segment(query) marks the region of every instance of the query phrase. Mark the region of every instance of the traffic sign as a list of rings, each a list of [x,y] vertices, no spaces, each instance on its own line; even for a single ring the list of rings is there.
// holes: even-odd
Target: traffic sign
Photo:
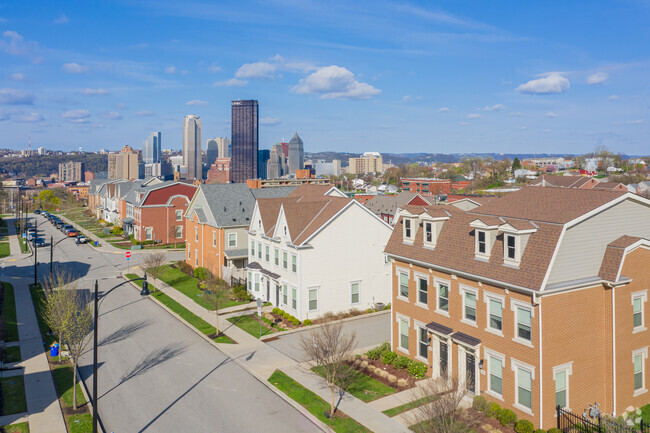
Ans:
[[[125,256],[127,259],[131,257],[131,253],[132,252],[128,251],[126,253],[125,251]]]

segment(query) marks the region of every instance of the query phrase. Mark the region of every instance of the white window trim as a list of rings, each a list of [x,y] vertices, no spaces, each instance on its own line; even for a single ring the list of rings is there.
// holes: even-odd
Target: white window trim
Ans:
[[[154,236],[153,229],[153,227],[145,227],[145,241],[148,240],[153,240]],[[151,231],[151,239],[148,239],[149,231]]]
[[[228,246],[231,247],[236,247],[237,245],[237,233],[229,233],[228,236]],[[234,245],[231,245],[231,240],[234,235]]]
[[[396,345],[396,349],[408,355],[409,354],[409,350],[401,347],[401,328],[400,330],[401,321],[403,320],[407,322],[409,331],[408,337],[409,341],[409,347],[410,345],[410,333],[411,323],[410,317],[397,313],[396,314],[396,321],[398,324],[397,328],[398,332],[398,344]]]
[[[423,304],[425,303],[420,302],[419,298],[420,286],[419,280],[422,279],[427,281],[427,303],[430,298],[431,291],[430,290],[431,285],[429,275],[421,273],[414,272],[414,277],[416,285],[416,294],[415,305],[421,308],[428,309],[428,304]]]
[[[418,223],[418,219],[416,218],[408,217],[404,217],[403,230],[403,240],[405,243],[412,244],[414,240],[416,228]],[[410,226],[409,231],[410,229],[410,236],[407,236],[406,232],[407,230],[407,221],[409,221]]]
[[[511,370],[515,373],[514,378],[514,382],[515,402],[513,405],[515,408],[529,415],[534,416],[532,409],[518,403],[518,374],[517,369],[522,369],[527,370],[531,373],[531,406],[535,407],[534,406],[534,396],[533,383],[535,380],[535,367],[517,360],[513,358],[510,358],[511,362]]]
[[[504,251],[504,264],[518,268],[520,264],[521,258],[521,238],[519,235],[511,233],[504,233],[503,237],[504,237],[503,243]],[[513,259],[509,258],[507,254],[508,250],[507,241],[507,236],[512,236],[515,241],[515,258]]]
[[[434,278],[435,296],[435,312],[439,314],[449,318],[450,316],[448,311],[441,310],[439,307],[439,285],[442,284],[446,285],[448,289],[448,310],[451,303],[451,281],[438,278]]]
[[[505,296],[500,295],[489,292],[483,291],[483,300],[486,305],[486,326],[485,331],[489,332],[500,337],[504,337],[503,330],[504,325],[503,312],[505,309]],[[495,301],[500,302],[502,307],[501,321],[502,325],[502,329],[498,330],[490,327],[490,301]]]
[[[475,231],[475,258],[483,260],[489,260],[490,256],[490,246],[491,242],[490,238],[491,234],[489,230],[476,228]],[[479,232],[483,232],[485,235],[485,253],[479,251]]]
[[[293,311],[297,311],[298,309],[299,302],[298,297],[298,290],[297,288],[293,286],[289,286],[291,297],[290,295],[291,304],[291,308]],[[295,308],[293,307],[294,295],[293,297],[294,292],[294,290],[296,294],[295,299],[296,303],[296,307]]]
[[[461,322],[469,325],[477,328],[478,314],[478,306],[479,300],[478,293],[478,289],[463,285],[459,285],[459,292],[461,293],[462,305],[462,309]],[[469,293],[474,295],[476,303],[475,307],[476,321],[473,321],[465,317],[465,302],[466,298],[465,295]]]
[[[180,226],[175,226],[176,228],[176,239],[179,239],[183,237],[183,226],[179,225]],[[180,227],[180,232],[179,230]]]
[[[572,369],[573,361],[570,362],[560,365],[553,367],[553,380],[555,383],[555,378],[557,373],[562,372],[566,372],[566,401],[567,407],[562,408],[567,411],[572,411],[569,405],[570,401],[570,382],[569,378],[572,374]]]
[[[361,304],[361,280],[354,280],[350,281],[350,305],[357,305]],[[352,301],[352,285],[357,283],[358,287],[358,302],[354,303]]]
[[[428,358],[422,357],[419,353],[419,346],[420,342],[419,338],[420,334],[420,329],[424,329],[428,333],[428,329],[425,324],[414,319],[413,321],[414,325],[414,329],[416,330],[416,341],[417,345],[415,357],[418,360],[428,365],[429,363]],[[427,355],[431,348],[430,344],[428,342]]]
[[[499,394],[491,390],[490,375],[490,357],[498,358],[502,364],[502,390],[503,392],[504,383],[503,372],[506,368],[506,357],[505,355],[490,349],[483,347],[484,355],[484,359],[486,359],[486,365],[487,363],[486,372],[487,377],[486,384],[486,389],[485,393],[499,400],[504,401],[504,398],[502,394]]]
[[[198,228],[199,227],[195,226],[195,242],[198,242]]]
[[[265,245],[264,252],[264,256],[265,262],[270,263],[271,257],[271,250],[269,245]]]
[[[403,301],[408,303],[409,301],[408,297],[405,297],[401,295],[400,276],[400,274],[406,274],[408,283],[407,287],[410,286],[410,270],[406,268],[402,268],[396,267],[397,282],[397,286],[396,299]]]
[[[631,304],[634,309],[634,301],[641,298],[641,326],[633,328],[633,334],[645,331],[647,330],[645,312],[645,304],[647,301],[648,293],[647,289],[642,291],[631,293]]]
[[[512,341],[516,342],[531,348],[535,348],[532,343],[533,339],[533,327],[534,309],[532,305],[526,302],[512,299],[510,299],[511,311],[515,312],[514,313],[514,331]],[[517,308],[529,309],[531,313],[531,341],[518,337],[518,329],[517,312]]]
[[[632,351],[632,363],[634,364],[634,357],[641,355],[642,359],[642,379],[643,381],[641,389],[635,390],[633,396],[636,397],[643,394],[648,393],[646,375],[647,377],[647,370],[646,365],[648,357],[648,346],[641,348]],[[632,368],[634,374],[634,366]],[[634,375],[632,379],[634,380]]]
[[[290,256],[291,258],[289,265],[290,267],[290,271],[295,274],[297,274],[298,264],[298,260],[297,255],[292,253]],[[295,271],[293,268],[294,258],[295,260]]]
[[[423,247],[432,249],[435,248],[436,242],[437,241],[436,237],[437,229],[436,223],[437,222],[425,219],[422,222],[422,231]],[[426,224],[431,224],[431,241],[426,241]]]
[[[288,270],[289,262],[289,256],[288,252],[284,251],[282,251],[281,258],[282,269],[287,270]],[[285,262],[285,258],[286,256],[286,260]],[[285,264],[286,261],[286,266]]]
[[[274,258],[273,260],[274,266],[280,267],[280,251],[278,248],[274,248]],[[276,255],[277,252],[277,263],[275,263]]]
[[[215,247],[216,247],[217,243],[217,233],[214,229],[212,232],[213,235],[212,240],[212,246]]]
[[[309,312],[318,312],[319,310],[320,305],[319,300],[319,287],[308,287],[307,290],[308,295],[307,300],[308,313]],[[311,291],[312,291],[315,290],[316,292],[316,309],[311,309],[309,304],[310,300],[309,296]]]

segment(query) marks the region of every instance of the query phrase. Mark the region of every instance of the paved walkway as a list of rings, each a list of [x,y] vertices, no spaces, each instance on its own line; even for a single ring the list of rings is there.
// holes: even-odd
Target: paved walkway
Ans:
[[[65,422],[61,411],[48,362],[44,349],[29,289],[30,278],[19,278],[15,277],[7,281],[12,283],[14,287],[19,339],[21,351],[22,361],[16,365],[24,367],[24,379],[28,414],[19,414],[0,417],[0,425],[5,425],[19,421],[27,416],[31,433],[62,433],[66,432]],[[8,220],[12,256],[2,262],[12,261],[22,256],[13,225],[13,220]]]

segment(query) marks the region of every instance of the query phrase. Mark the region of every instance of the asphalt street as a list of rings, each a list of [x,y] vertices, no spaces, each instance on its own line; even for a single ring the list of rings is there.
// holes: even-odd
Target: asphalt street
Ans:
[[[318,432],[319,428],[254,377],[168,313],[150,299],[141,297],[136,289],[127,284],[113,292],[100,302],[98,391],[99,395],[99,414],[106,432]],[[75,276],[78,289],[89,289],[97,278],[102,292],[123,281],[115,277],[127,264],[123,252],[101,252],[88,245],[76,246],[73,240],[63,240],[55,246],[54,259],[56,265]],[[53,235],[55,244],[65,236],[48,222],[43,222],[39,227],[39,235],[45,235],[48,245],[39,249],[39,273],[45,277],[49,274],[49,236]],[[27,257],[5,265],[6,276],[33,274],[33,257]],[[81,373],[88,385],[92,386],[92,348],[90,344],[81,361]],[[145,253],[134,253],[129,264],[133,267]],[[183,252],[169,253],[171,260],[183,257]],[[38,222],[47,221],[42,217],[36,217]]]

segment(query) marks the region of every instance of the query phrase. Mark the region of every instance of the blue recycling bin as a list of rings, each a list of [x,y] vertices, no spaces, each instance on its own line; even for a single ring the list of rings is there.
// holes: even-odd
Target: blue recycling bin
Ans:
[[[94,245],[97,246],[98,246],[98,241],[94,241]]]
[[[59,353],[59,344],[57,343],[55,343],[50,346],[50,356],[53,357],[57,357]]]

